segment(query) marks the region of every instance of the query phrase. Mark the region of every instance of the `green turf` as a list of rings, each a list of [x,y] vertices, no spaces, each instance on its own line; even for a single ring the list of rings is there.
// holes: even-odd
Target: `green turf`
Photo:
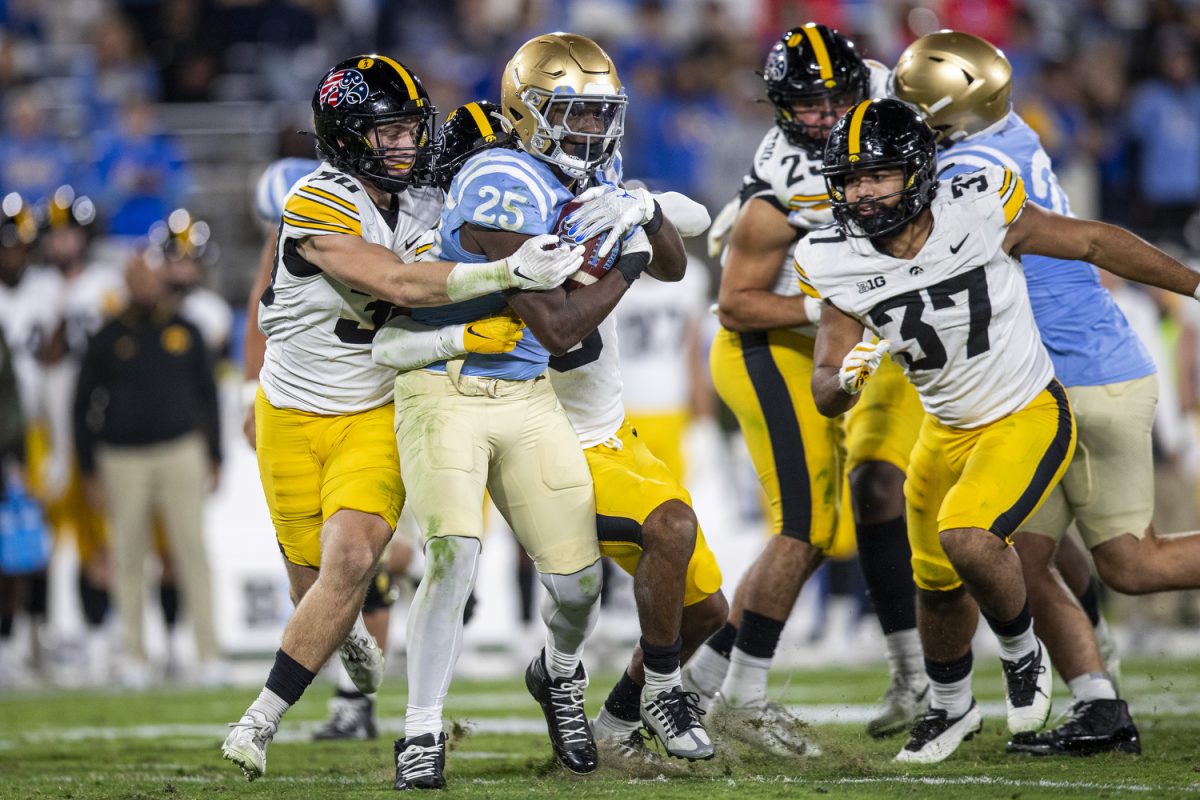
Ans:
[[[1126,663],[1126,693],[1133,702],[1146,749],[1142,757],[1104,756],[1087,759],[1033,759],[1006,755],[1003,719],[987,718],[983,733],[942,764],[918,768],[902,767],[891,761],[903,740],[872,741],[861,734],[861,724],[817,724],[813,732],[826,752],[817,760],[769,758],[740,747],[725,746],[711,763],[629,767],[605,765],[596,776],[572,778],[553,766],[544,734],[495,732],[497,726],[527,727],[540,714],[518,680],[455,682],[447,715],[457,722],[447,773],[451,786],[445,796],[500,799],[533,797],[742,798],[831,796],[877,798],[1200,797],[1200,662]],[[379,712],[389,730],[377,742],[316,744],[302,738],[307,727],[323,716],[328,687],[316,686],[286,718],[280,738],[270,747],[267,776],[250,784],[218,754],[225,723],[238,717],[254,691],[158,691],[140,695],[60,692],[36,695],[0,695],[0,798],[115,798],[392,797],[391,738],[403,709],[403,681],[396,679],[383,690]],[[772,693],[785,703],[832,705],[873,703],[884,686],[880,668],[800,670],[778,677]],[[983,662],[976,673],[976,695],[981,702],[1001,700],[999,671]],[[596,677],[587,701],[593,714],[611,681]]]

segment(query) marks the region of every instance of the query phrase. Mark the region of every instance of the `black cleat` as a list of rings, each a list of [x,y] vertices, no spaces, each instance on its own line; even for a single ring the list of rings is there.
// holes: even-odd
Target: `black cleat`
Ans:
[[[945,709],[931,708],[913,725],[909,740],[895,758],[896,761],[911,763],[938,763],[949,757],[963,741],[968,741],[982,729],[982,720],[978,705],[973,701],[967,712],[958,718],[950,719]]]
[[[377,737],[373,700],[369,696],[346,697],[339,693],[330,700],[330,717],[312,734],[315,741],[359,740],[369,740]]]
[[[543,650],[530,664],[526,672],[526,685],[530,693],[540,704],[547,722],[548,730],[554,754],[560,763],[574,774],[586,774],[595,771],[598,766],[597,747],[584,710],[583,695],[588,683],[586,673],[581,663],[572,678],[551,678],[546,670]]]
[[[1070,710],[1070,718],[1060,726],[1040,733],[1027,733],[1014,735],[1007,745],[1008,752],[1035,755],[1066,755],[1087,756],[1105,752],[1141,754],[1140,735],[1129,714],[1126,701],[1118,699],[1103,699],[1076,703]]]
[[[446,734],[441,732],[435,737],[431,732],[409,739],[395,740],[394,747],[396,769],[395,790],[429,789],[444,789],[446,784],[444,777]]]

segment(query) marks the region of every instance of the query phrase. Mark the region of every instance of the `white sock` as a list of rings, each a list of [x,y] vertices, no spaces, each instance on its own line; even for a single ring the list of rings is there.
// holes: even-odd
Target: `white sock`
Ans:
[[[247,711],[258,711],[269,722],[277,727],[284,713],[289,709],[290,705],[271,690],[264,688]]]
[[[1069,681],[1068,686],[1076,703],[1088,702],[1095,700],[1117,700],[1117,693],[1111,678],[1103,671],[1083,674]]]
[[[553,647],[550,636],[548,636],[545,647],[544,664],[551,678],[573,678],[581,659],[579,654],[562,652]]]
[[[657,697],[658,694],[664,691],[670,691],[672,688],[681,686],[681,671],[678,667],[670,673],[658,673],[646,668],[644,671],[646,680],[644,690],[649,690],[652,697]]]
[[[1034,633],[1032,621],[1028,628],[1023,632],[1014,636],[1006,636],[996,635],[1000,648],[1000,657],[1007,661],[1017,661],[1036,651],[1038,647],[1038,641]]]
[[[885,636],[886,655],[892,677],[901,679],[918,689],[925,686],[928,679],[925,672],[923,650],[918,632],[915,628],[893,632]]]
[[[695,685],[690,687],[705,697],[712,697],[721,687],[730,667],[730,659],[722,655],[711,647],[704,645],[699,648],[687,662],[687,670],[689,678]]]
[[[767,701],[767,682],[771,659],[750,656],[735,646],[731,652],[730,667],[720,691],[729,705],[735,707],[756,707],[764,705]]]
[[[950,720],[957,719],[967,712],[971,705],[972,699],[972,675],[968,674],[964,679],[951,683],[940,683],[934,680],[930,679],[931,696],[930,701],[931,708],[945,709]]]
[[[620,719],[608,711],[607,707],[603,706],[595,720],[591,723],[594,737],[598,739],[605,739],[620,738],[641,727],[641,719],[630,721]]]
[[[404,729],[405,738],[411,739],[431,732],[435,737],[442,732],[442,719],[443,705],[439,703],[431,707],[408,706],[406,711]]]

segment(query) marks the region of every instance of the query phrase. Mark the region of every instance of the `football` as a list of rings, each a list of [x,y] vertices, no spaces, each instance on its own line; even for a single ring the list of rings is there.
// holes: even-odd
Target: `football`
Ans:
[[[605,231],[584,242],[585,253],[582,266],[564,282],[563,287],[567,292],[590,284],[602,277],[616,262],[620,254],[621,242],[617,243],[603,259],[598,256],[597,252],[604,239]],[[562,208],[556,232],[561,238],[565,237],[564,219],[582,205],[577,202],[569,202]]]

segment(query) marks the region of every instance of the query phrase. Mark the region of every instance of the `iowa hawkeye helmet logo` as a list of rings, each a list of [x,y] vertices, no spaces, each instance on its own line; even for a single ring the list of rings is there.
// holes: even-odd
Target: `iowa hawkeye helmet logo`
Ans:
[[[330,107],[337,107],[343,103],[357,104],[363,102],[369,93],[369,88],[360,72],[353,69],[343,69],[334,71],[327,76],[320,87],[320,102]]]

